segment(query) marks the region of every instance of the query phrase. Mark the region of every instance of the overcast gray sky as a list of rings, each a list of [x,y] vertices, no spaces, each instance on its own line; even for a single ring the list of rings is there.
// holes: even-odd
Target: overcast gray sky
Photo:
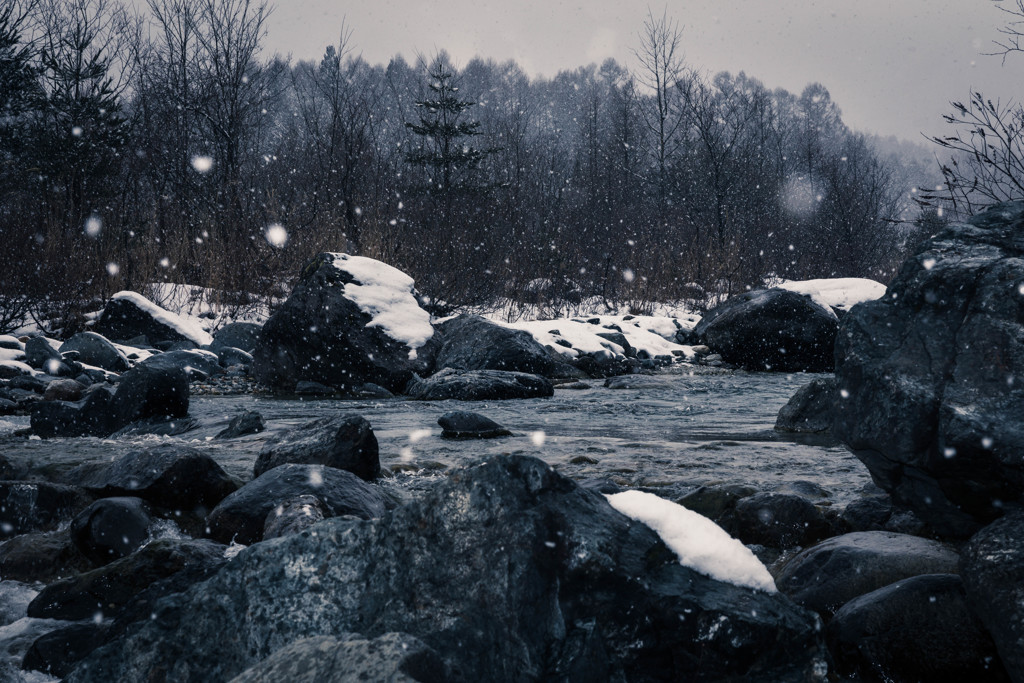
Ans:
[[[664,9],[683,26],[687,63],[709,73],[744,70],[770,87],[783,87],[797,93],[809,82],[823,82],[843,111],[845,122],[859,130],[921,141],[920,132],[941,133],[947,130],[941,116],[951,99],[966,99],[972,85],[993,97],[1018,99],[1024,89],[1024,54],[1012,56],[1003,67],[998,57],[986,56],[1006,19],[997,6],[1014,4],[1013,0],[673,0],[666,4],[650,4],[657,15]],[[636,64],[630,49],[635,47],[649,6],[642,2],[615,0],[363,0],[278,0],[268,27],[267,49],[301,59],[318,59],[327,44],[337,42],[343,18],[352,30],[352,46],[371,63],[385,63],[397,53],[409,59],[445,48],[461,66],[474,56],[516,60],[530,75],[554,76],[558,71],[613,57],[630,66]]]

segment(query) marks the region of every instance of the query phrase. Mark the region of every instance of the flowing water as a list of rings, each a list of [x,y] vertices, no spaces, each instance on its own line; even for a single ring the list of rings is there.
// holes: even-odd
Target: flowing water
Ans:
[[[812,379],[813,375],[730,372],[680,365],[656,375],[616,378],[631,388],[607,389],[602,381],[590,381],[585,389],[558,388],[551,399],[473,402],[447,401],[288,399],[257,396],[195,396],[189,409],[201,427],[177,437],[137,437],[116,440],[95,438],[40,440],[4,436],[2,432],[27,425],[27,418],[10,418],[0,425],[0,454],[31,466],[35,471],[52,475],[86,461],[110,460],[140,444],[172,439],[204,449],[233,475],[248,481],[257,454],[268,436],[324,415],[357,413],[369,420],[379,441],[381,464],[396,475],[383,483],[399,495],[412,492],[444,475],[445,471],[496,453],[522,453],[539,456],[567,476],[580,481],[609,481],[620,486],[643,487],[673,499],[703,484],[721,482],[750,484],[769,491],[797,481],[811,481],[827,490],[834,505],[846,504],[869,479],[866,469],[842,447],[828,438],[784,436],[772,431],[777,412],[798,388]],[[513,431],[513,436],[483,441],[443,439],[436,418],[453,409],[479,412]],[[266,419],[268,431],[234,440],[215,440],[214,435],[242,410],[256,410]]]

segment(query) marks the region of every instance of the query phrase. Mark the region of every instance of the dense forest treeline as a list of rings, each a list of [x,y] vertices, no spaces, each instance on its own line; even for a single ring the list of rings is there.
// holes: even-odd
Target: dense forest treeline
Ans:
[[[317,250],[341,250],[379,258],[414,275],[422,292],[451,306],[530,302],[563,309],[591,296],[641,308],[653,301],[695,300],[762,284],[768,278],[864,276],[886,281],[917,236],[909,189],[929,176],[847,128],[826,87],[813,83],[797,94],[770,88],[742,73],[707,76],[682,61],[683,32],[670,17],[650,15],[638,33],[632,70],[612,60],[541,79],[528,77],[518,65],[478,59],[455,66],[443,51],[410,64],[398,56],[386,65],[370,65],[350,50],[350,31],[315,64],[262,55],[270,7],[251,0],[149,0],[139,16],[115,0],[0,0],[0,328],[10,329],[29,317],[67,322],[85,302],[162,280],[216,288],[228,304],[245,305],[248,294],[271,295]]]

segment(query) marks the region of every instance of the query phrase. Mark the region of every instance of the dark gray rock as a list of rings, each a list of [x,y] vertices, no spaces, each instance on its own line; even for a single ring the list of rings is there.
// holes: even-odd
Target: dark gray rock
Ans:
[[[827,536],[831,527],[818,508],[801,496],[768,492],[761,492],[743,498],[737,501],[731,523],[727,530],[745,543],[759,544],[775,548],[785,548],[808,545]]]
[[[306,532],[251,546],[204,583],[157,603],[153,619],[95,652],[70,675],[68,683],[151,678],[162,672],[182,683],[227,681],[280,649],[302,638],[362,633],[371,639],[390,632],[407,632],[434,650],[451,670],[451,680],[475,681],[572,680],[810,680],[825,667],[818,619],[784,597],[721,583],[682,566],[652,530],[615,512],[601,495],[581,489],[538,459],[504,455],[454,474],[418,499],[377,521],[326,520]]]
[[[555,391],[553,385],[548,379],[535,375],[523,373],[492,370],[463,371],[447,368],[426,379],[414,376],[404,390],[409,399],[430,401],[451,399],[464,400],[497,400],[551,397]]]
[[[37,336],[29,338],[25,345],[26,362],[33,368],[43,370],[50,374],[56,375],[57,373],[50,371],[51,366],[55,368],[57,363],[61,363],[63,360],[61,355],[45,338]]]
[[[492,438],[511,435],[510,431],[487,417],[473,412],[458,411],[444,414],[438,419],[438,423],[442,428],[442,437],[455,439]]]
[[[214,437],[217,439],[223,439],[236,438],[247,435],[261,432],[266,429],[266,424],[264,419],[258,412],[247,410],[231,419],[228,426]]]
[[[362,683],[368,681],[386,681],[390,683],[444,683],[450,680],[447,668],[439,655],[415,637],[400,633],[387,633],[371,640],[353,634],[348,638],[342,639],[326,636],[303,638],[279,650],[266,659],[232,679],[230,683],[264,683],[329,681],[333,683]]]
[[[323,417],[304,424],[270,438],[261,450],[254,467],[254,478],[284,463],[317,464],[348,471],[369,482],[381,475],[377,440],[368,421],[357,415]]]
[[[831,431],[834,415],[834,405],[838,395],[835,377],[816,378],[799,389],[779,412],[774,428],[778,431],[797,433],[826,433]]]
[[[929,574],[906,579],[854,599],[836,613],[827,628],[827,641],[839,674],[869,681],[959,683],[966,681],[1009,681],[991,638],[968,605],[960,577],[952,574]]]
[[[43,397],[44,400],[76,401],[81,399],[87,387],[73,379],[56,379],[49,382],[46,387]]]
[[[463,314],[437,326],[442,340],[435,362],[435,367],[462,370],[497,370],[526,373],[548,377],[574,377],[578,375],[570,365],[554,357],[526,331],[507,328],[476,315]]]
[[[344,392],[334,387],[328,386],[319,382],[303,380],[296,383],[294,389],[294,393],[299,395],[314,396],[333,396]]]
[[[956,573],[959,557],[953,549],[937,541],[883,531],[851,533],[829,539],[802,551],[787,561],[776,577],[777,588],[798,603],[828,618],[850,600],[900,580],[919,575]]]
[[[218,353],[221,348],[230,347],[242,350],[251,354],[256,348],[261,327],[257,324],[244,322],[228,323],[213,334],[213,342],[209,348]]]
[[[1018,290],[1024,276],[1024,203],[998,205],[964,223],[948,225],[905,262],[883,298],[853,307],[844,319],[836,346],[836,375],[841,394],[837,407],[835,433],[869,469],[875,482],[890,493],[897,504],[911,509],[939,534],[964,538],[998,516],[1024,493],[1024,462],[1019,455],[1024,449],[1024,393],[1016,386],[1024,375],[1024,298]]]
[[[748,485],[736,484],[722,484],[724,485],[702,486],[679,499],[677,503],[712,520],[721,525],[728,526],[727,520],[732,519],[737,501],[759,492],[756,488]]]
[[[0,362],[0,379],[4,379],[6,380],[29,375],[31,371],[27,365],[18,365],[11,363]]]
[[[168,372],[172,372],[179,369],[185,372],[190,380],[200,380],[224,372],[216,353],[196,349],[194,350],[174,350],[153,355],[143,361],[140,365]]]
[[[128,340],[144,335],[149,343],[155,345],[161,342],[195,341],[178,329],[172,327],[157,319],[148,311],[140,307],[129,297],[120,298],[116,296],[108,301],[93,328],[97,332],[111,339]],[[150,302],[155,307],[168,317],[177,317],[171,313]]]
[[[118,425],[113,416],[113,405],[114,388],[108,385],[101,385],[85,393],[85,398],[76,402],[54,401],[40,401],[30,405],[30,425],[33,433],[43,438],[90,436],[107,436],[117,429]]]
[[[285,464],[265,472],[225,498],[207,517],[208,537],[223,543],[252,544],[262,539],[264,525],[269,513],[280,504],[307,494],[319,499],[331,516],[350,515],[365,519],[378,517],[385,512],[385,497],[379,489],[349,472],[320,465]]]
[[[61,524],[69,521],[92,502],[92,498],[79,487],[40,482],[0,481],[0,539],[6,539],[16,535],[34,531],[51,531]]]
[[[856,532],[863,531],[875,531],[884,529],[894,510],[891,499],[887,494],[865,496],[849,503],[841,513],[840,518],[850,531]]]
[[[137,596],[157,582],[185,572],[176,585],[183,587],[186,578],[190,584],[206,579],[228,561],[224,556],[225,546],[206,540],[165,538],[153,541],[132,554],[90,571],[54,582],[42,589],[29,605],[27,611],[28,617],[69,620],[93,619],[98,612],[106,618],[114,617]]]
[[[7,385],[8,389],[19,389],[40,394],[44,394],[50,381],[39,377],[28,375],[20,375],[10,379]]]
[[[69,625],[47,633],[35,640],[24,657],[22,668],[29,671],[39,671],[55,677],[63,677],[70,673],[78,662],[104,642],[107,631],[107,625],[89,622]]]
[[[432,342],[412,352],[407,345],[389,337],[380,326],[368,326],[372,318],[345,294],[346,284],[360,284],[343,267],[348,255],[323,253],[303,269],[299,280],[288,299],[263,326],[255,349],[253,370],[256,380],[275,388],[290,391],[302,380],[316,381],[348,391],[366,382],[378,383],[392,391],[400,391],[416,371],[422,373],[431,368]]]
[[[270,539],[297,533],[331,516],[323,504],[318,498],[307,494],[281,503],[268,514],[264,524],[263,539]]]
[[[178,367],[141,363],[123,375],[111,400],[110,408],[112,432],[136,421],[152,417],[164,417],[179,418],[187,416],[189,401],[189,380],[185,370]]]
[[[149,536],[153,520],[149,506],[139,497],[112,497],[98,500],[79,513],[71,522],[71,539],[84,556],[97,565],[102,565],[130,554],[142,546]]]
[[[130,363],[121,351],[114,346],[109,340],[100,334],[90,331],[76,334],[62,344],[60,348],[61,355],[74,350],[78,355],[74,360],[114,372],[124,372],[129,369]]]
[[[160,508],[188,512],[209,510],[238,488],[235,482],[210,456],[190,446],[170,443],[144,447],[132,450],[110,463],[99,467],[78,468],[67,475],[68,480],[76,481],[86,490],[100,497],[123,496],[136,496]]]
[[[23,351],[24,349],[24,344],[16,337],[4,334],[0,334],[0,349]]]
[[[961,562],[961,572],[970,604],[994,639],[1002,660],[1015,683],[1024,682],[1024,514],[1018,512],[1001,519],[984,528],[973,537],[964,549]]]
[[[235,365],[251,366],[253,363],[253,356],[249,352],[233,347],[223,346],[217,347],[216,354],[220,365],[224,367],[229,367]]]
[[[770,289],[748,292],[731,298],[708,312],[693,330],[692,337],[721,355],[724,361],[751,370],[768,370],[784,372],[832,372],[834,363],[833,352],[839,322],[831,310],[816,303],[809,297],[783,289]]]
[[[27,533],[16,536],[0,544],[0,575],[4,579],[31,583],[38,582],[49,583],[57,579],[76,574],[91,569],[93,565],[78,549],[71,540],[69,530]]]

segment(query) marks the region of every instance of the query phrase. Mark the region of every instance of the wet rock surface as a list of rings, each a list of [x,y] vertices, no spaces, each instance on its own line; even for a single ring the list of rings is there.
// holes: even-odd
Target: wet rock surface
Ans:
[[[464,314],[440,324],[438,328],[441,339],[435,362],[437,368],[452,368],[458,370],[498,370],[533,374],[551,378],[576,376],[572,366],[553,356],[526,331],[507,328],[476,315]]]
[[[777,587],[797,603],[828,617],[852,599],[903,579],[924,574],[941,574],[956,573],[959,560],[958,554],[948,545],[932,540],[884,531],[850,533],[829,539],[804,550],[787,561],[776,578]]]
[[[954,683],[965,681],[1001,682],[1010,680],[998,657],[992,640],[968,604],[960,577],[952,574],[929,574],[906,579],[860,597],[848,603],[835,614],[827,629],[829,647],[839,674],[871,681],[930,681]]]
[[[1024,449],[1023,394],[1015,385],[1024,374],[1024,299],[1019,291],[1024,275],[1024,203],[998,205],[968,221],[947,226],[905,263],[882,299],[857,305],[846,315],[836,343],[836,378],[843,397],[837,403],[835,432],[865,464],[878,484],[940,534],[965,538],[1018,503],[1024,489],[1024,466],[1018,454]]]
[[[511,435],[509,430],[490,419],[477,413],[462,411],[456,411],[447,413],[438,418],[438,423],[442,428],[442,437],[454,439],[476,439],[493,438]]]

